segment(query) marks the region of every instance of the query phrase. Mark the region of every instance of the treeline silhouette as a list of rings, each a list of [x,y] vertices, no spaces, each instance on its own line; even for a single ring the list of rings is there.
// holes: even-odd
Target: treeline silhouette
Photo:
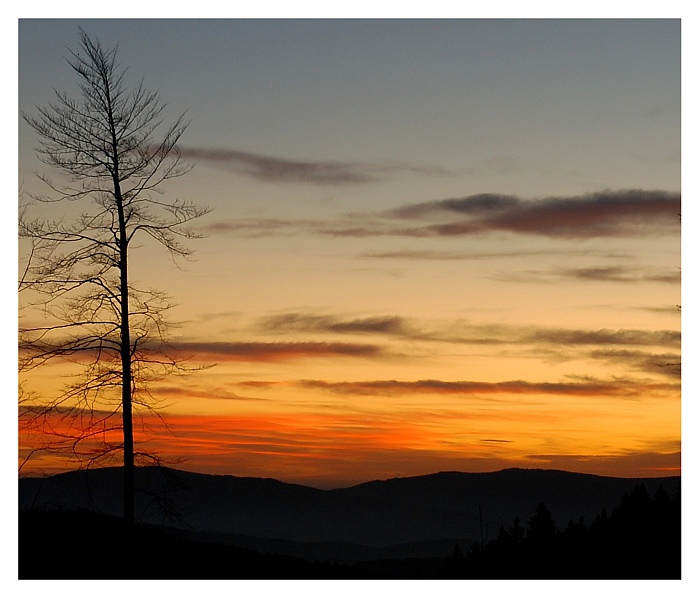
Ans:
[[[346,564],[309,560],[287,555],[262,553],[230,545],[186,539],[172,529],[137,523],[133,528],[125,526],[122,519],[85,510],[61,511],[28,510],[19,512],[19,579],[431,579],[681,579],[681,500],[680,487],[671,495],[660,485],[651,497],[643,484],[637,484],[608,515],[604,508],[588,526],[582,517],[559,530],[545,503],[538,504],[532,516],[525,522],[516,517],[508,528],[501,526],[495,539],[473,543],[466,551],[456,543],[452,554],[441,558],[392,559]]]
[[[609,515],[604,508],[589,526],[581,518],[577,521],[570,520],[566,528],[559,531],[546,505],[540,502],[532,516],[525,524],[516,517],[508,530],[501,525],[497,538],[485,543],[473,543],[466,555],[457,544],[452,556],[439,570],[437,577],[484,579],[681,579],[681,500],[680,487],[672,496],[660,485],[651,497],[644,484],[638,484],[629,492],[625,492],[620,502]]]

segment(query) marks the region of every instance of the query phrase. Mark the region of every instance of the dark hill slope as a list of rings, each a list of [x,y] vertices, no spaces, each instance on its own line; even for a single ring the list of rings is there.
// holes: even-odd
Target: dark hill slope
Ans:
[[[132,530],[126,530],[122,519],[89,511],[76,510],[72,511],[28,511],[19,513],[18,528],[18,578],[54,580],[63,579],[338,579],[365,579],[380,576],[369,569],[327,562],[313,562],[296,557],[279,554],[266,554],[234,546],[179,537],[170,530],[138,523]],[[138,546],[137,556],[129,546]]]
[[[375,547],[443,539],[479,540],[483,529],[484,539],[495,538],[501,525],[508,527],[517,515],[525,525],[540,502],[545,502],[560,530],[582,516],[589,523],[605,507],[609,512],[637,483],[643,483],[652,494],[660,484],[672,494],[680,487],[680,477],[631,479],[614,478],[547,470],[512,469],[490,473],[445,472],[424,476],[371,482],[344,489],[322,490],[266,479],[206,475],[169,469],[138,468],[136,485],[141,491],[137,498],[137,513],[141,521],[221,534],[236,534],[301,542],[348,542]],[[117,516],[121,509],[121,470],[109,468],[63,474],[44,479],[26,478],[19,480],[19,509],[39,508],[90,509]]]
[[[576,522],[581,515],[589,524],[604,507],[608,512],[619,502],[623,492],[628,492],[638,483],[643,483],[652,494],[660,484],[672,494],[680,485],[680,478],[615,478],[550,470],[528,469],[510,469],[491,473],[472,473],[446,472],[411,478],[374,481],[334,492],[353,502],[369,505],[371,511],[384,513],[383,526],[386,530],[399,528],[404,520],[411,519],[413,532],[420,536],[433,535],[439,530],[447,537],[463,537],[478,541],[483,526],[485,540],[496,535],[501,525],[509,526],[517,515],[525,526],[540,501],[546,504],[559,529],[563,529],[572,518]]]

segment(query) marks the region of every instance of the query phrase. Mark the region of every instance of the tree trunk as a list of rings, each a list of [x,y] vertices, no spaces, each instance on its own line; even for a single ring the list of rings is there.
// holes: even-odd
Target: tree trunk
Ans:
[[[134,456],[132,410],[132,393],[131,350],[129,320],[129,305],[126,243],[124,243],[120,268],[121,298],[121,354],[122,376],[122,409],[124,446],[123,493],[124,519],[128,526],[134,523]]]
[[[120,259],[119,263],[120,277],[120,318],[121,342],[120,346],[122,377],[122,420],[124,451],[123,486],[123,516],[127,526],[133,526],[134,520],[134,457],[132,402],[132,382],[130,328],[129,316],[128,257],[128,239],[123,202],[118,177],[114,174],[114,183],[115,199],[117,203],[119,224],[119,247]],[[115,173],[119,172],[115,164]]]

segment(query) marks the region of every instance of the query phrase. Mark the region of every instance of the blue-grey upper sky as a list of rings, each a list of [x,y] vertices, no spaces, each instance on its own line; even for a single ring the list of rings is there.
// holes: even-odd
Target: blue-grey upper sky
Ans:
[[[529,196],[628,187],[680,189],[680,22],[676,20],[501,20],[338,20],[21,20],[19,27],[20,107],[25,110],[49,100],[53,88],[72,90],[74,78],[64,59],[68,48],[75,48],[79,25],[108,45],[119,43],[121,62],[171,104],[173,112],[187,110],[192,124],[183,143],[194,148],[241,152],[237,160],[212,160],[202,153],[198,162],[253,174],[245,157],[309,163],[337,163],[362,166],[361,173],[391,179],[395,169],[423,169],[424,175],[413,177],[411,187],[434,188],[437,175],[452,193],[495,191]],[[385,201],[399,201],[400,190],[384,191]],[[21,139],[29,131],[20,124]]]

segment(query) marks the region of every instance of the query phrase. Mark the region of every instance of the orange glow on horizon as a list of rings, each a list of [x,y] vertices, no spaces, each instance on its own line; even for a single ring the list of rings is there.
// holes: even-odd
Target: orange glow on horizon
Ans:
[[[670,443],[637,451],[625,450],[585,454],[536,454],[524,439],[506,442],[487,438],[453,439],[428,422],[397,421],[387,417],[375,420],[345,414],[293,415],[281,413],[271,416],[183,416],[171,414],[166,417],[167,431],[152,418],[143,418],[143,427],[136,430],[137,450],[153,453],[176,468],[206,473],[271,478],[325,488],[340,487],[371,480],[401,476],[406,477],[444,471],[487,472],[513,467],[557,469],[620,477],[654,477],[680,474],[680,447]],[[55,455],[40,455],[25,467],[22,475],[34,475],[75,469],[74,465]],[[24,454],[37,439],[20,432],[20,454]]]

